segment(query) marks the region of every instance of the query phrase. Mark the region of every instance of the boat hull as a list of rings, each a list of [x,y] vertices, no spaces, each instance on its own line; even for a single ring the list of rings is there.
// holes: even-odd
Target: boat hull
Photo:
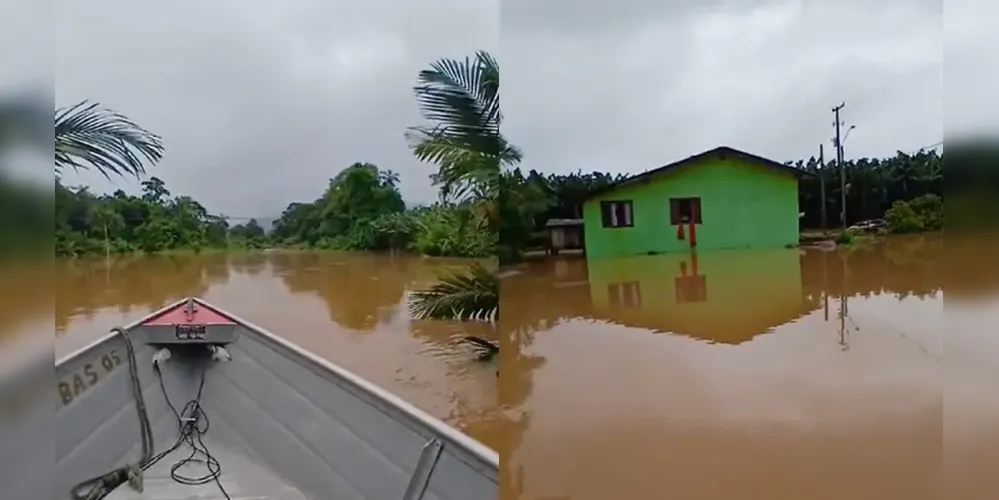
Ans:
[[[200,306],[212,308],[237,322],[237,340],[226,346],[231,361],[173,356],[162,365],[163,386],[176,407],[196,397],[204,373],[201,404],[210,423],[205,440],[271,471],[307,499],[493,500],[498,497],[498,458],[493,451],[355,375],[229,313],[199,301]],[[132,393],[124,339],[119,335],[111,335],[56,364],[57,381],[54,498],[66,499],[66,492],[76,483],[138,459],[139,423]],[[167,405],[151,361],[159,346],[146,345],[141,321],[127,328],[135,350],[138,374],[158,451],[173,444],[179,434],[177,420]],[[227,470],[223,461],[220,481],[225,486]],[[229,477],[235,484],[248,478]]]

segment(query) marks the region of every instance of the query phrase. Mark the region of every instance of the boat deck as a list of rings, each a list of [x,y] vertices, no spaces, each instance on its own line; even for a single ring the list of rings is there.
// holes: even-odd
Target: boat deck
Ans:
[[[243,455],[227,449],[223,445],[205,439],[208,449],[221,465],[220,481],[229,496],[225,496],[214,481],[201,485],[187,485],[176,482],[171,476],[171,469],[174,464],[190,455],[191,449],[185,445],[165,457],[145,472],[144,479],[144,492],[140,493],[125,485],[117,488],[105,500],[313,500],[266,467],[256,463]],[[203,462],[193,462],[179,469],[176,473],[188,477],[199,477],[209,473]],[[204,458],[199,454],[197,458]]]

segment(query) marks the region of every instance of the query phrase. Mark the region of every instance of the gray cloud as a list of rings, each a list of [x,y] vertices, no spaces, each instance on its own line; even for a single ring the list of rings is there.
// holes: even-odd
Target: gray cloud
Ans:
[[[847,141],[847,156],[886,155],[935,143],[942,138],[943,100],[942,8],[940,1],[886,0],[875,2],[818,0],[786,1],[691,1],[504,0],[501,5],[501,37],[505,134],[525,150],[525,168],[564,172],[595,169],[617,172],[638,172],[724,144],[785,161],[814,155],[823,141],[831,151],[831,107],[845,100],[844,120],[857,126]]]
[[[110,0],[83,3],[62,1],[57,8],[57,103],[64,105],[83,98],[99,99],[165,136],[169,156],[156,171],[173,189],[202,199],[214,210],[243,215],[270,215],[290,201],[312,199],[335,171],[354,161],[372,161],[401,173],[406,199],[423,201],[434,196],[426,177],[433,168],[413,161],[401,136],[405,127],[420,122],[410,91],[416,72],[440,56],[463,56],[481,47],[496,51],[502,60],[505,133],[526,151],[525,167],[554,171],[596,169],[629,172],[646,169],[724,143],[782,160],[810,156],[831,134],[829,107],[846,100],[845,120],[857,126],[846,145],[849,156],[883,155],[936,142],[942,137],[944,87],[943,58],[947,53],[947,124],[950,129],[994,127],[999,111],[988,90],[999,84],[999,71],[983,57],[999,50],[985,23],[999,14],[999,4],[950,0],[945,20],[940,0],[745,0],[605,1],[587,0],[428,0],[423,2],[286,0],[249,3],[179,1],[158,5]],[[98,175],[86,174],[66,180],[110,187]],[[6,65],[19,52],[4,51]]]
[[[50,106],[52,84],[51,56],[53,47],[51,21],[53,14],[51,2],[44,0],[29,2],[25,0],[0,0],[0,55],[0,106],[5,107],[31,100],[42,100],[42,106]],[[51,187],[52,156],[26,146],[21,148],[11,144],[5,144],[0,154],[0,167],[8,174],[11,169],[16,177]]]
[[[994,27],[994,20],[999,18],[999,3],[970,0],[948,0],[944,21],[945,40],[944,49],[946,64],[945,85],[945,97],[947,104],[945,118],[948,140],[958,135],[969,134],[980,135],[984,133],[994,136],[999,135],[999,100],[995,96],[995,89],[999,88],[999,38]]]
[[[436,196],[427,179],[434,167],[414,161],[403,136],[406,127],[421,123],[411,90],[418,72],[440,57],[464,57],[479,49],[498,50],[498,8],[496,0],[424,0],[419,2],[306,0],[129,2],[125,0],[61,1],[58,7],[56,65],[56,103],[63,106],[85,98],[99,101],[163,136],[167,149],[165,160],[150,173],[164,179],[171,190],[203,201],[209,209],[231,215],[268,216],[278,214],[289,202],[314,200],[337,171],[355,161],[368,161],[400,173],[404,197],[411,201],[430,201]],[[67,175],[66,183],[89,183],[100,189],[131,186],[137,183],[116,180],[113,185],[95,173]]]

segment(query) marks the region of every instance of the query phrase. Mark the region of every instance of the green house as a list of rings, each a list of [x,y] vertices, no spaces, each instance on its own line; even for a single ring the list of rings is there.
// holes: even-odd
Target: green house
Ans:
[[[694,246],[699,250],[779,248],[797,244],[799,240],[798,180],[811,173],[728,147],[720,147],[635,176],[593,192],[583,206],[586,256],[591,259],[688,251]]]

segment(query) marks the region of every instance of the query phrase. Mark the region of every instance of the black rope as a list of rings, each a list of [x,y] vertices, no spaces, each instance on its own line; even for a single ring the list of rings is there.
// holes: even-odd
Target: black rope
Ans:
[[[76,500],[101,500],[121,485],[133,479],[141,483],[140,472],[148,469],[186,443],[191,447],[191,453],[171,466],[171,478],[178,483],[186,485],[201,485],[214,482],[227,500],[232,500],[220,480],[221,464],[210,452],[202,437],[208,431],[210,424],[207,414],[202,410],[201,401],[206,377],[207,365],[203,365],[196,397],[190,401],[179,411],[170,400],[159,364],[153,365],[162,392],[168,406],[178,421],[179,438],[171,447],[157,454],[152,455],[154,447],[152,429],[141,390],[133,346],[127,332],[120,328],[114,328],[114,332],[121,334],[125,342],[130,376],[139,417],[142,443],[142,456],[137,465],[127,465],[80,483],[71,490],[71,499]],[[193,463],[203,463],[208,470],[206,476],[188,477],[177,472],[183,467]],[[199,454],[205,458],[197,458]]]
[[[126,465],[110,472],[79,483],[70,491],[72,500],[99,500],[105,497],[116,488],[133,478],[137,481],[142,481],[137,475],[137,470],[151,459],[154,447],[153,435],[140,384],[134,347],[128,332],[117,326],[110,331],[119,334],[123,340],[126,350],[129,377],[139,421],[142,451],[141,457],[136,465]]]
[[[232,500],[220,480],[222,469],[220,462],[211,454],[203,439],[210,427],[210,422],[201,405],[201,400],[205,383],[207,366],[202,367],[198,389],[195,399],[189,400],[179,412],[174,405],[168,395],[159,365],[154,365],[154,370],[158,378],[159,384],[168,406],[177,420],[179,433],[178,439],[172,446],[153,457],[143,468],[143,471],[154,465],[186,443],[192,449],[188,456],[174,463],[170,470],[171,478],[177,483],[187,485],[201,485],[214,482],[227,500]],[[195,477],[188,477],[178,473],[181,468],[194,463],[202,463],[208,471],[206,475]]]

